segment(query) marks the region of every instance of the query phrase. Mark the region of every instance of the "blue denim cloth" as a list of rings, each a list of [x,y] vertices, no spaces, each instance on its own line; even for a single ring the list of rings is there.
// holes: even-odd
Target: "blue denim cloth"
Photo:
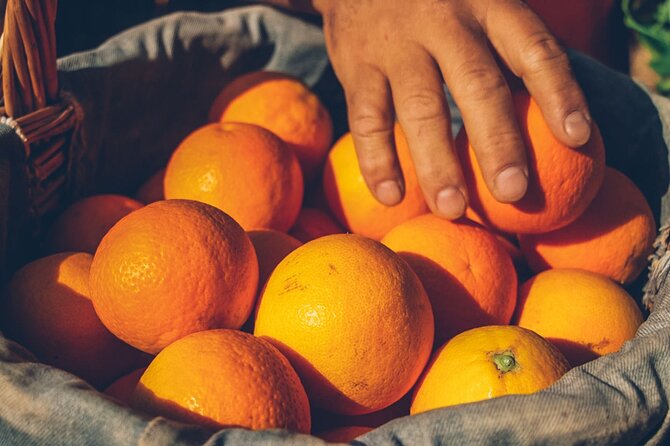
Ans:
[[[80,121],[71,151],[73,170],[68,186],[71,197],[98,192],[134,190],[151,171],[158,169],[185,135],[205,121],[211,100],[226,82],[244,72],[261,68],[293,73],[312,85],[333,113],[339,133],[346,128],[344,102],[328,61],[320,29],[268,8],[252,7],[215,14],[180,14],[161,19],[121,34],[95,50],[60,60],[61,87],[76,105]],[[670,379],[670,282],[666,283],[668,255],[655,271],[655,307],[637,335],[620,351],[574,369],[547,390],[530,396],[512,396],[440,410],[395,420],[359,438],[356,444],[375,445],[461,444],[670,444],[668,406]],[[254,432],[238,429],[213,431],[146,416],[119,405],[74,376],[34,361],[33,355],[16,344],[0,336],[0,445],[133,445],[324,444],[316,438],[279,431]],[[607,149],[607,162],[633,178],[648,198],[660,222],[670,217],[666,198],[669,179],[668,152],[670,108],[665,100],[650,96],[628,78],[614,72],[585,57],[572,54],[574,72],[586,92],[593,115],[602,130]],[[2,144],[14,137],[0,130]]]

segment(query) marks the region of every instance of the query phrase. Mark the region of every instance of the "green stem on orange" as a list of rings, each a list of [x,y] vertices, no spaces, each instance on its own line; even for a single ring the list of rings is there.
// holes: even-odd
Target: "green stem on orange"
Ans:
[[[492,354],[493,361],[497,368],[501,373],[506,373],[513,370],[517,367],[517,363],[514,356],[513,352],[509,351],[504,351],[506,352]]]

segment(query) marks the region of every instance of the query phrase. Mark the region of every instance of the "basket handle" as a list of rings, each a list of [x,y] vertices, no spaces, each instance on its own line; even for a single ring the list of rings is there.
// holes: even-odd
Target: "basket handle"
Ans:
[[[0,38],[2,65],[2,89],[5,111],[9,117],[17,118],[44,108],[58,100],[58,82],[56,62],[55,23],[57,0],[7,0],[3,32]]]

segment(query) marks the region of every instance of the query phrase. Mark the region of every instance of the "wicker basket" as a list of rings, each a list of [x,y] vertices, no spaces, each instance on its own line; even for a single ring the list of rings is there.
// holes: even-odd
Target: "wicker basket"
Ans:
[[[0,122],[11,126],[22,143],[23,151],[16,153],[16,148],[0,147],[0,241],[0,278],[23,260],[30,250],[25,248],[38,236],[38,220],[61,203],[67,176],[67,155],[68,139],[76,121],[73,106],[65,99],[60,97],[56,61],[55,20],[57,0],[7,0],[3,32],[0,38],[0,52],[2,59],[2,103]]]

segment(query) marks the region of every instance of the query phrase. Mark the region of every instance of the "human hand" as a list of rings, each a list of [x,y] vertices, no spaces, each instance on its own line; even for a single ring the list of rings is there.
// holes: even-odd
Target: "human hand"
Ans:
[[[326,41],[334,69],[345,90],[350,127],[355,143],[361,171],[369,188],[379,201],[390,206],[402,201],[404,184],[393,143],[393,124],[396,117],[405,131],[418,177],[427,202],[433,212],[447,218],[459,218],[467,207],[467,191],[451,133],[449,111],[443,90],[444,79],[459,108],[486,182],[494,197],[502,202],[516,202],[526,193],[528,173],[525,148],[516,123],[509,85],[496,61],[495,52],[513,74],[520,78],[539,105],[554,135],[567,146],[578,147],[590,140],[591,120],[583,94],[572,75],[566,54],[537,16],[521,0],[313,0],[312,4],[323,16]]]

